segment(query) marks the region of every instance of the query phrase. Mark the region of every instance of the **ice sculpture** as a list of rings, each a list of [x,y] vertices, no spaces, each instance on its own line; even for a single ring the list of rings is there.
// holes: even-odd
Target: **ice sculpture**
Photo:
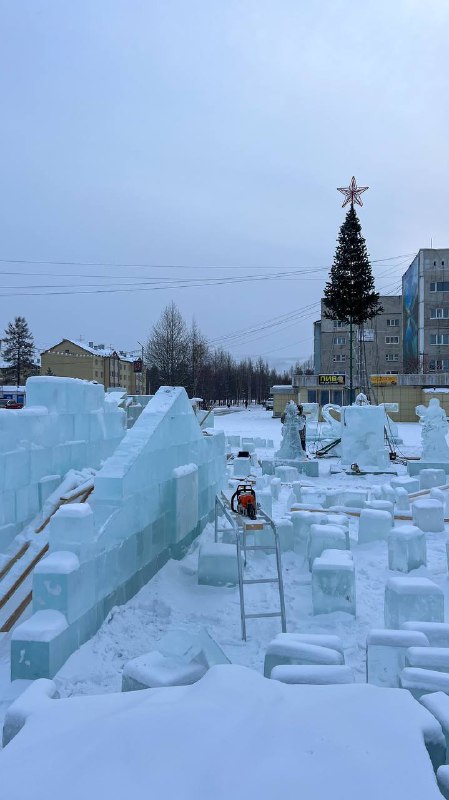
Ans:
[[[365,406],[369,405],[369,402],[367,397],[365,394],[361,392],[356,396],[354,405],[359,406]]]
[[[298,460],[306,460],[306,455],[301,445],[300,434],[300,430],[302,430],[304,424],[299,417],[297,405],[293,401],[289,401],[286,406],[285,411],[285,421],[282,430],[282,439],[280,449],[275,453],[275,457],[279,459]]]
[[[423,405],[416,406],[416,413],[420,418],[423,451],[422,456],[423,461],[449,461],[449,448],[446,441],[446,435],[449,429],[449,425],[447,420],[445,411],[441,408],[439,398],[431,398],[427,407]]]
[[[342,408],[342,424],[341,428],[342,450],[342,463],[349,465],[357,463],[359,467],[384,467],[386,451],[384,444],[384,435],[385,413],[383,407],[364,405],[354,405]]]

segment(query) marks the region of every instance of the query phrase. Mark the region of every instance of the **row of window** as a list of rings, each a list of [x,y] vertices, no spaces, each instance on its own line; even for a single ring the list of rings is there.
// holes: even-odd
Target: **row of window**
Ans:
[[[449,343],[449,334],[431,334],[430,337],[430,345],[448,345]]]
[[[429,370],[433,372],[434,371],[449,371],[449,359],[434,359],[429,361]]]
[[[398,335],[394,336],[385,336],[385,344],[399,344],[399,336]],[[346,337],[342,336],[334,336],[333,339],[333,345],[346,345]]]
[[[388,318],[387,317],[386,322],[387,327],[399,327],[400,325],[400,319],[398,318]],[[340,321],[334,320],[333,325],[334,329],[337,328],[343,328],[348,327],[346,323]]]
[[[430,282],[430,292],[449,292],[449,281],[436,281],[434,282]]]
[[[387,353],[385,357],[387,362],[399,362],[399,353]],[[334,354],[333,357],[333,363],[342,363],[346,361],[346,354]]]

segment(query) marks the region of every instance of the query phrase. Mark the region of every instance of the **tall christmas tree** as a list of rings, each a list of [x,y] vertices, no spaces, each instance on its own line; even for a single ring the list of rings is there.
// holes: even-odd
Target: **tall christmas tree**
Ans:
[[[349,402],[353,403],[353,325],[360,326],[377,315],[383,310],[379,300],[379,295],[375,289],[369,258],[359,219],[354,208],[354,204],[363,205],[360,195],[369,187],[357,187],[354,176],[349,187],[339,189],[345,196],[343,207],[350,202],[350,206],[339,232],[338,242],[329,278],[324,290],[325,317],[348,324],[350,328],[350,395]]]
[[[3,351],[2,355],[4,360],[9,366],[8,373],[8,378],[15,381],[17,386],[21,385],[29,375],[33,373],[35,369],[34,358],[34,341],[25,318],[18,316],[14,321],[9,323],[5,331],[3,343]]]

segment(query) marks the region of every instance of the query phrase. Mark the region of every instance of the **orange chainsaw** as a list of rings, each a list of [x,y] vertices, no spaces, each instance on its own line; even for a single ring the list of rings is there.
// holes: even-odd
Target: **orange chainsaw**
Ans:
[[[256,495],[253,487],[249,484],[242,483],[238,485],[236,490],[232,496],[231,501],[231,508],[233,512],[247,516],[251,519],[256,519],[256,512],[257,508],[256,501]]]

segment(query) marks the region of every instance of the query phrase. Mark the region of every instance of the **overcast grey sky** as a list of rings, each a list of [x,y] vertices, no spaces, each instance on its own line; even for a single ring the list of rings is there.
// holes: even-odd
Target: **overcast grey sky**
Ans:
[[[189,321],[194,316],[208,337],[227,346],[235,356],[261,355],[271,360],[305,358],[312,350],[313,307],[298,321],[228,340],[227,335],[319,301],[327,271],[232,284],[155,289],[168,279],[267,276],[296,269],[330,266],[339,227],[344,217],[336,187],[348,184],[353,173],[361,185],[370,185],[359,213],[380,290],[393,291],[412,252],[424,246],[448,247],[449,4],[443,0],[102,0],[1,0],[0,17],[0,259],[188,266],[181,269],[1,263],[0,327],[16,314],[26,315],[40,349],[68,335],[131,349],[144,339],[165,305],[173,298]],[[23,291],[50,292],[115,287],[126,282],[134,291],[16,297],[19,287],[44,287]],[[136,279],[155,283],[135,288]]]

